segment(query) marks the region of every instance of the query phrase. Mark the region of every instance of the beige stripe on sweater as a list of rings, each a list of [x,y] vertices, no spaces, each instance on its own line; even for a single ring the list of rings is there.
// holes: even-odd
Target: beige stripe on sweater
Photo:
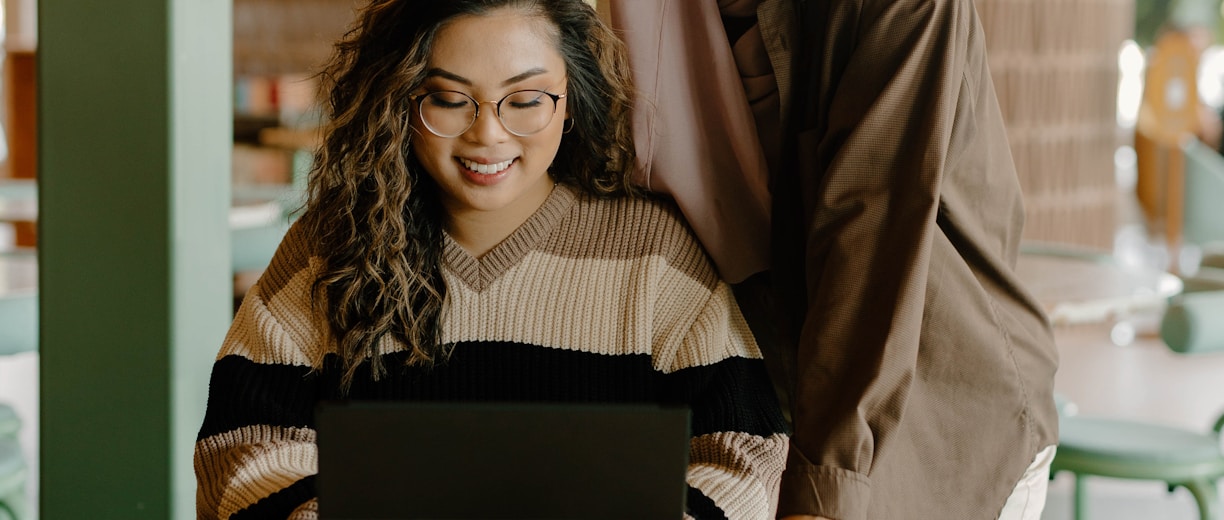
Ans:
[[[765,437],[739,432],[719,432],[693,438],[690,445],[690,462],[687,483],[714,501],[730,519],[763,520],[773,519],[777,504],[777,491],[785,465],[785,457],[789,444],[788,436],[780,433]]]
[[[252,425],[212,436],[198,441],[195,450],[195,470],[200,488],[197,492],[197,507],[200,518],[227,518],[307,476],[317,473],[317,450],[315,445],[316,435],[312,429],[279,427],[266,425]],[[215,486],[223,489],[207,489],[202,486]]]
[[[442,317],[443,342],[482,341],[511,341],[546,347],[609,355],[650,354],[655,369],[668,373],[688,367],[709,365],[731,357],[758,358],[762,357],[728,286],[717,279],[700,249],[674,211],[662,205],[642,199],[585,200],[561,186],[543,207],[486,259],[467,258],[453,243],[447,243],[445,278],[448,294]],[[311,250],[309,239],[297,227],[288,234],[266,276],[249,292],[217,358],[235,354],[258,363],[319,367],[324,354],[336,351],[327,329],[323,302],[312,302],[312,286],[323,261],[318,257],[300,258]],[[379,344],[382,355],[406,350],[405,344],[388,336]]]
[[[699,282],[670,266],[664,258],[656,256],[624,260],[574,259],[533,252],[479,293],[465,284],[452,281],[448,275],[448,302],[443,314],[443,341],[447,343],[467,341],[508,341],[606,355],[651,354],[655,369],[667,373],[688,367],[707,365],[732,357],[760,358],[760,354],[728,286],[721,284],[712,292]]]

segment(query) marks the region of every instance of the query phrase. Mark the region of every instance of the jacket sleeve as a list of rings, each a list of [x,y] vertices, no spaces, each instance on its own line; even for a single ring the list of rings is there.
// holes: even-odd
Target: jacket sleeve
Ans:
[[[314,477],[318,469],[313,418],[317,377],[311,368],[314,357],[305,347],[321,344],[310,316],[309,288],[311,279],[304,257],[297,258],[284,243],[270,268],[247,294],[225,340],[212,371],[205,418],[195,445],[194,463],[197,480],[197,515],[200,520],[254,518],[289,518],[303,520],[315,518]]]
[[[802,204],[792,219],[801,226],[794,234],[806,287],[798,288],[807,304],[800,329],[793,417],[795,430],[782,487],[780,514],[811,514],[842,520],[866,519],[871,495],[873,468],[889,455],[914,381],[933,239],[940,231],[937,220],[945,174],[960,158],[958,136],[980,125],[1001,129],[997,111],[975,111],[977,72],[966,74],[966,63],[983,49],[980,30],[971,0],[837,0],[800,4],[799,22],[805,39],[795,61],[796,166],[801,174],[789,188],[801,192]]]

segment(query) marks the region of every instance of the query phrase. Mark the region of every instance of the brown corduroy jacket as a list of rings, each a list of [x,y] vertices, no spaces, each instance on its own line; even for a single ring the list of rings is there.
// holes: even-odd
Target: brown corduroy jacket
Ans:
[[[771,279],[773,289],[760,299],[744,298],[745,311],[773,352],[779,385],[790,397],[794,425],[789,464],[784,476],[779,515],[812,514],[838,519],[993,519],[1038,450],[1057,442],[1057,419],[1052,396],[1057,355],[1044,314],[1014,274],[1024,216],[1020,190],[987,63],[982,28],[971,0],[610,0],[610,20],[628,43],[640,100],[635,122],[644,185],[675,197],[725,277],[747,289]],[[729,42],[724,16],[745,19],[745,4],[758,23]]]

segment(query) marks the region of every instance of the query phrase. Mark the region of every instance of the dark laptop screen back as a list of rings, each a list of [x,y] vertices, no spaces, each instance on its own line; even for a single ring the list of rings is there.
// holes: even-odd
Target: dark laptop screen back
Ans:
[[[316,414],[319,454],[319,474],[316,480],[321,520],[414,519],[680,519],[683,515],[686,492],[685,477],[689,445],[689,410],[645,405],[365,402],[321,403]]]

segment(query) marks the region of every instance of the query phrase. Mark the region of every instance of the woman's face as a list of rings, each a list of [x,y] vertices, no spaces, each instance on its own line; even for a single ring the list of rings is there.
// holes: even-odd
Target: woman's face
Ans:
[[[418,103],[412,103],[412,123],[416,130],[411,147],[417,159],[440,187],[445,209],[453,217],[483,212],[489,216],[516,215],[525,218],[545,200],[554,185],[547,172],[557,152],[565,124],[567,103],[563,97],[555,102],[556,110],[542,129],[525,137],[509,132],[497,116],[497,101],[514,92],[529,89],[564,95],[567,81],[564,62],[548,33],[548,21],[505,9],[478,16],[463,16],[448,23],[437,34],[428,66],[428,77],[414,94],[421,95],[439,91],[460,91],[480,103],[477,119],[467,130],[454,137],[439,137],[425,126]],[[461,96],[449,96],[425,99],[427,115],[435,129],[443,129],[438,120],[472,102]],[[503,116],[510,120],[512,110],[522,110],[531,105],[516,97],[502,104]],[[536,102],[551,108],[553,100],[547,96],[534,98]]]

